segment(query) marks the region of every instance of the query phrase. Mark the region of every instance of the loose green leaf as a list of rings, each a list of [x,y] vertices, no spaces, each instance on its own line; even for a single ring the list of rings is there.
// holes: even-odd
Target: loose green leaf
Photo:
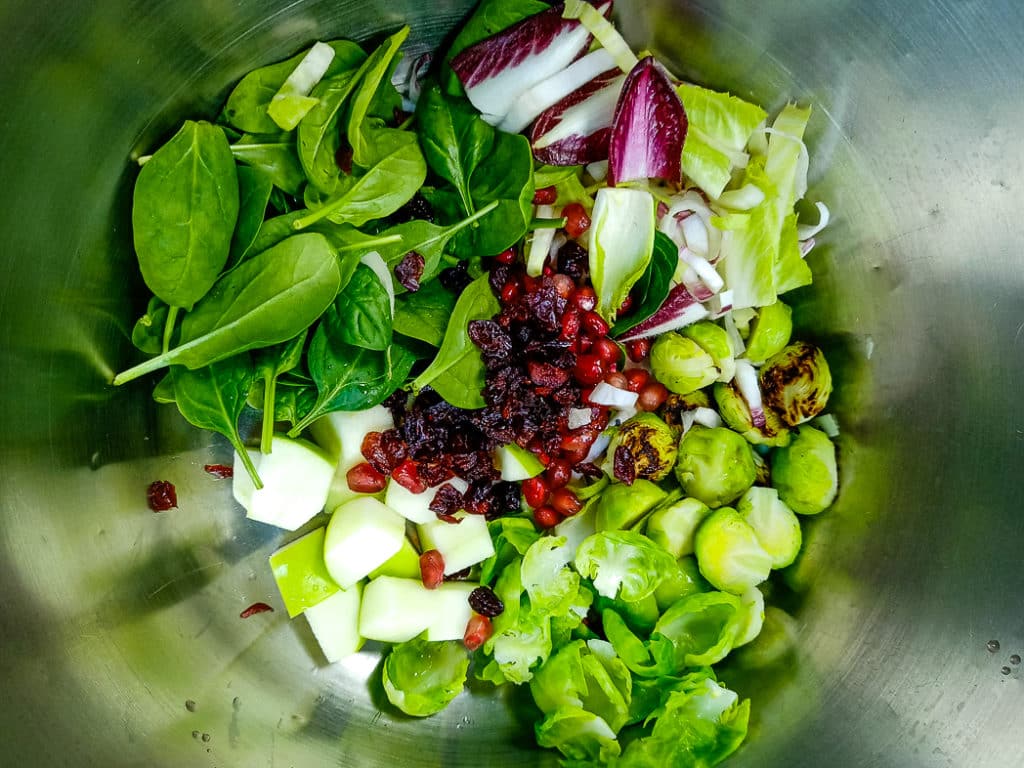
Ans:
[[[390,702],[408,715],[423,717],[440,712],[461,692],[465,684],[470,658],[460,641],[429,642],[419,637],[410,641],[396,645],[388,655],[383,666],[383,686]]]
[[[640,300],[630,314],[616,321],[611,330],[611,335],[615,337],[620,336],[651,317],[661,306],[672,287],[672,278],[679,261],[678,250],[670,238],[662,232],[656,232],[652,257],[643,275],[633,288]]]
[[[239,184],[240,202],[238,217],[230,248],[230,264],[236,264],[243,259],[248,252],[262,227],[273,186],[272,178],[251,167],[241,166],[236,169]]]
[[[209,291],[227,261],[239,207],[239,191],[234,162],[226,137],[220,128],[205,122],[186,121],[177,134],[156,152],[141,169],[134,191],[132,218],[134,243],[143,277],[150,290],[168,305],[189,309]]]
[[[391,36],[371,54],[357,75],[360,79],[359,86],[353,97],[347,120],[347,139],[353,151],[353,162],[366,168],[379,162],[379,151],[376,145],[378,131],[381,126],[367,123],[367,115],[375,96],[380,88],[393,88],[390,76],[394,69],[399,48],[409,35],[410,30],[409,26],[405,26]]]
[[[184,365],[193,370],[250,349],[282,342],[292,338],[313,323],[331,303],[339,290],[340,274],[337,259],[327,240],[322,235],[311,233],[292,237],[243,263],[220,279],[208,295],[184,318],[179,346],[115,376],[114,384],[119,385],[169,365]]]
[[[294,134],[246,134],[229,146],[234,157],[270,179],[274,186],[287,193],[294,196],[298,195],[306,181],[298,156]]]
[[[342,111],[358,81],[357,71],[348,71],[319,83],[311,94],[318,99],[318,103],[301,121],[297,130],[298,156],[306,176],[314,187],[327,194],[333,193],[341,172],[336,158],[341,142],[339,122]]]
[[[335,300],[333,310],[327,314],[324,320],[333,324],[332,334],[345,344],[381,351],[385,350],[392,344],[393,324],[389,294],[374,271],[364,264],[358,264],[351,279]]]
[[[406,293],[397,297],[394,324],[395,331],[430,344],[435,347],[440,347],[456,302],[455,296],[435,280],[425,283],[416,293]]]
[[[149,300],[146,313],[136,321],[132,331],[131,338],[133,345],[145,354],[158,355],[162,350],[162,342],[168,317],[168,306],[158,298],[154,296]]]
[[[433,362],[413,381],[413,388],[417,391],[429,385],[451,404],[457,407],[468,409],[478,409],[485,406],[482,391],[485,381],[485,369],[479,350],[469,337],[468,325],[472,320],[489,319],[500,311],[500,307],[490,288],[488,278],[485,274],[467,287],[457,301],[440,349]]]

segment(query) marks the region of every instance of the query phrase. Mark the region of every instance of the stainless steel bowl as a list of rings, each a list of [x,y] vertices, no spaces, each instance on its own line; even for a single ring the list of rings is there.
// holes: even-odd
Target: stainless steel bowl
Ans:
[[[114,391],[106,382],[131,356],[126,332],[143,299],[132,261],[128,223],[133,154],[148,150],[184,116],[212,115],[230,83],[259,63],[281,58],[313,38],[374,35],[409,20],[416,51],[436,46],[470,2],[209,0],[83,3],[9,0],[0,9],[0,177],[6,190],[0,209],[0,400],[4,414],[0,445],[0,660],[2,764],[33,766],[454,766],[555,764],[533,750],[528,699],[473,689],[442,716],[418,722],[398,717],[381,702],[372,653],[324,667],[308,631],[279,612],[240,621],[241,608],[275,596],[265,559],[279,535],[242,519],[225,486],[202,473],[202,463],[226,457],[225,445],[198,437],[150,399],[145,384]],[[777,106],[791,98],[813,103],[812,194],[831,205],[837,219],[811,257],[817,288],[798,297],[801,327],[825,344],[838,374],[843,486],[837,507],[809,526],[806,556],[787,576],[798,600],[798,651],[788,664],[735,683],[756,699],[753,736],[735,766],[864,766],[1005,768],[1024,764],[1022,671],[1011,655],[1024,653],[1022,541],[1024,484],[1024,278],[1021,147],[1024,16],[1009,0],[823,0],[765,4],[751,0],[620,0],[618,13],[630,41],[659,51],[684,75]],[[161,516],[146,510],[144,488],[156,477],[177,483],[181,509]]]

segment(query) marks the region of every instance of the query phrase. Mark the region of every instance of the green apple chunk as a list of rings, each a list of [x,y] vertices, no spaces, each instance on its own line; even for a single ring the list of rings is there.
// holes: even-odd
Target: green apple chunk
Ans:
[[[388,560],[369,574],[369,579],[375,579],[381,576],[390,576],[400,578],[419,579],[421,574],[419,562],[420,554],[409,540],[405,538],[399,551]]]
[[[509,444],[498,448],[495,452],[495,463],[501,474],[501,479],[505,481],[514,482],[525,480],[541,474],[545,468],[538,458],[531,452],[514,444]]]
[[[327,528],[324,545],[324,559],[328,573],[345,590],[385,563],[401,549],[405,538],[405,520],[374,497],[365,496],[344,503],[336,509]]]
[[[364,638],[358,633],[358,625],[363,587],[360,583],[348,589],[339,591],[316,605],[307,609],[304,614],[328,662],[333,663],[352,655],[360,649],[364,643]]]
[[[431,599],[431,591],[426,589],[420,580],[383,576],[369,582],[364,589],[362,605],[360,609],[358,631],[364,638],[385,642],[396,643],[408,641],[423,632],[437,620],[436,605]]]
[[[565,518],[554,527],[553,534],[557,537],[565,537],[570,558],[573,558],[581,543],[596,532],[596,515],[593,505],[589,505],[585,509],[578,513]]]
[[[444,575],[450,575],[482,561],[496,553],[483,515],[471,515],[459,512],[455,517],[461,522],[454,524],[437,519],[417,526],[422,547],[424,551],[435,549],[441,553],[444,561]]]
[[[439,490],[446,485],[450,484],[462,494],[468,489],[468,484],[460,478],[453,478],[447,482],[418,494],[410,491],[393,479],[389,481],[384,501],[387,506],[413,523],[422,524],[437,521],[437,515],[429,507]]]
[[[270,556],[269,561],[281,596],[290,617],[294,617],[323,601],[339,591],[339,587],[327,571],[324,559],[325,528],[321,527],[281,548]]]
[[[480,584],[468,582],[447,582],[440,585],[434,590],[425,590],[428,594],[425,599],[432,601],[434,605],[433,617],[426,631],[426,640],[431,641],[463,640],[467,626],[473,612],[468,602],[469,594]]]
[[[334,471],[334,464],[320,448],[304,440],[295,440],[276,435],[272,439],[272,453],[265,454],[250,450],[249,454],[265,486],[257,491],[236,452],[234,461],[233,490],[235,499],[246,509],[248,518],[288,530],[294,530],[302,526],[324,508]]]
[[[394,422],[390,411],[382,405],[358,411],[339,411],[328,414],[315,421],[310,427],[313,438],[335,461],[335,470],[326,504],[328,510],[332,510],[345,501],[361,495],[349,488],[346,475],[350,469],[365,460],[361,453],[361,446],[366,433],[393,429]]]

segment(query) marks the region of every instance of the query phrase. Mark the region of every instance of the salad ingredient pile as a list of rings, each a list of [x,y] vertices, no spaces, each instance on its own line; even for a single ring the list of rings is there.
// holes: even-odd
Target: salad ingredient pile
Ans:
[[[837,496],[836,420],[824,412],[834,385],[823,351],[793,334],[792,312],[779,296],[812,282],[805,257],[830,216],[821,202],[805,224],[795,210],[807,191],[809,109],[789,104],[773,119],[753,103],[680,80],[650,54],[636,54],[611,24],[612,3],[483,0],[441,56],[404,63],[405,27],[369,51],[352,41],[323,42],[241,79],[215,122],[189,121],[141,164],[131,217],[140,271],[153,296],[131,339],[149,358],[117,375],[115,385],[161,371],[153,398],[176,405],[186,421],[224,436],[234,448],[233,494],[250,519],[301,534],[274,553],[269,561],[288,617],[304,616],[329,663],[360,651],[367,640],[384,643],[383,688],[391,704],[413,717],[435,715],[460,694],[469,675],[496,685],[528,685],[536,706],[536,739],[575,766],[714,766],[738,749],[746,735],[751,704],[720,682],[715,665],[758,666],[783,658],[794,620],[771,601],[786,589],[773,574],[794,564],[802,548],[801,516],[824,512]],[[247,409],[261,413],[259,434],[241,434],[240,418]]]

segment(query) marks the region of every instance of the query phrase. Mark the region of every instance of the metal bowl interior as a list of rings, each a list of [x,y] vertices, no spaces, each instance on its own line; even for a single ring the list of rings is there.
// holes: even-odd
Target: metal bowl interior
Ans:
[[[230,457],[224,444],[194,433],[170,410],[152,404],[145,384],[114,390],[107,381],[131,357],[128,330],[145,299],[133,267],[129,223],[132,162],[187,116],[213,116],[231,83],[258,64],[282,58],[312,39],[350,36],[365,40],[409,21],[413,53],[436,47],[470,2],[311,1],[35,3],[13,0],[0,10],[0,89],[6,109],[0,124],[0,176],[9,191],[0,210],[0,393],[6,424],[0,436],[0,606],[0,728],[10,764],[50,766],[462,765],[555,765],[534,748],[528,692],[493,693],[476,684],[443,715],[423,721],[400,717],[382,700],[374,651],[325,667],[308,629],[279,612],[240,622],[240,608],[276,594],[265,559],[282,537],[276,531],[244,521],[225,486],[202,473],[202,464]],[[1024,407],[1014,391],[1024,376],[1024,280],[1019,203],[1024,160],[1016,135],[1024,117],[1019,47],[1024,21],[1012,2],[805,0],[799,3],[620,1],[617,13],[627,38],[664,56],[680,75],[777,107],[793,99],[813,104],[811,197],[827,201],[837,217],[811,258],[816,286],[794,296],[801,333],[825,345],[840,385],[834,404],[842,426],[842,493],[835,509],[808,524],[805,555],[785,575],[787,603],[799,622],[797,651],[786,663],[755,673],[727,670],[727,677],[755,702],[752,738],[733,764],[1000,768],[1024,764],[1024,733],[1013,726],[1024,698],[1013,654],[1024,653],[1020,551]],[[145,508],[144,485],[159,476],[177,484],[181,510],[154,516]]]

